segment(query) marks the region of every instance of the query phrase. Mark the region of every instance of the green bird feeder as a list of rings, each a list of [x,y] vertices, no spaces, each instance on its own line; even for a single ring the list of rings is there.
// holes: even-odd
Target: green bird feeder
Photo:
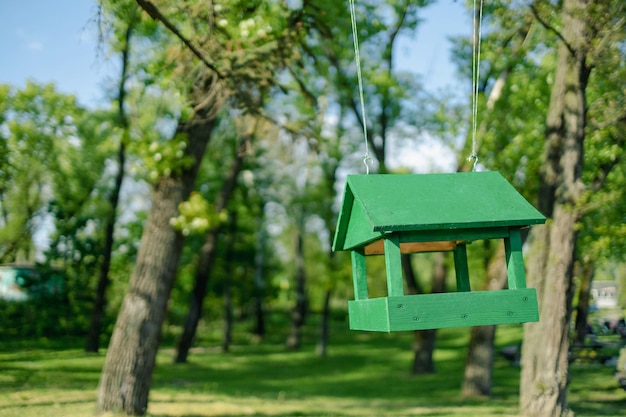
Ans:
[[[333,245],[333,251],[351,251],[354,299],[349,302],[350,329],[373,331],[405,331],[452,327],[531,322],[539,320],[536,289],[526,287],[522,250],[521,229],[532,225],[545,223],[545,218],[528,202],[497,172],[469,172],[448,174],[368,175],[348,175]],[[452,251],[455,265],[457,292],[432,294],[405,295],[401,263],[401,253]],[[466,246],[469,242],[486,239],[504,239],[509,289],[494,291],[471,291],[470,285]],[[370,298],[366,270],[366,258],[370,255],[385,255],[387,296]]]

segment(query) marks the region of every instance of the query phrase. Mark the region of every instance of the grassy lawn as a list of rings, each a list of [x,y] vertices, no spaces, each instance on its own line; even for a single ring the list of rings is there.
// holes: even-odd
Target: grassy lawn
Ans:
[[[351,416],[517,416],[519,369],[498,357],[495,362],[493,396],[487,400],[465,399],[459,396],[469,329],[446,329],[440,331],[435,359],[438,373],[432,375],[412,376],[409,371],[412,360],[410,333],[383,334],[347,331],[345,323],[335,322],[328,357],[320,358],[314,354],[315,328],[305,335],[306,343],[300,351],[290,352],[284,348],[285,333],[276,332],[263,343],[252,343],[245,333],[237,333],[231,351],[226,354],[220,352],[218,338],[202,338],[190,356],[189,364],[172,365],[173,348],[168,344],[160,351],[149,404],[149,417],[258,416],[344,417]],[[80,349],[49,342],[38,345],[0,344],[0,417],[81,417],[94,415],[97,385],[105,354],[89,355]],[[575,364],[569,398],[572,409],[580,416],[623,416],[626,409],[626,392],[618,387],[613,376],[613,369],[595,364]],[[498,330],[497,343],[499,347],[519,342],[521,326],[501,326]]]

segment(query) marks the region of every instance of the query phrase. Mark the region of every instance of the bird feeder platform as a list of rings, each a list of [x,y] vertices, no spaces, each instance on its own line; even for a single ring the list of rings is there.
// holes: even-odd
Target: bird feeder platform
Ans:
[[[532,225],[545,223],[545,218],[497,172],[471,172],[450,174],[364,175],[348,175],[333,245],[333,251],[351,251],[354,298],[349,304],[350,329],[376,331],[401,331],[539,321],[537,298],[535,288],[526,288],[522,248],[521,229]],[[454,255],[457,291],[448,293],[405,295],[401,263],[401,253],[451,251]],[[471,291],[466,246],[470,242],[485,239],[503,239],[505,247],[508,282],[508,289],[493,291]],[[369,298],[366,270],[366,257],[372,255],[385,255],[387,297]]]

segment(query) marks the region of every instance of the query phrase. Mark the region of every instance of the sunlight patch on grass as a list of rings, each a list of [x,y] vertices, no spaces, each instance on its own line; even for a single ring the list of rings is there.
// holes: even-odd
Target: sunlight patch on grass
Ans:
[[[519,369],[501,357],[495,358],[493,396],[488,399],[463,399],[460,391],[470,329],[444,329],[439,332],[435,357],[436,374],[411,375],[413,333],[409,332],[389,334],[382,333],[352,332],[342,328],[333,329],[327,358],[315,356],[315,328],[311,327],[301,350],[292,352],[279,343],[233,344],[231,352],[221,353],[219,341],[202,340],[203,345],[193,348],[187,364],[172,364],[174,351],[171,347],[159,350],[148,409],[148,417],[233,417],[237,416],[276,417],[476,417],[516,417],[519,397]],[[0,417],[89,417],[94,415],[98,382],[105,355],[87,354],[78,349],[5,349],[0,355]],[[622,415],[626,392],[619,390],[610,369],[606,367],[574,364],[569,404],[579,417],[612,417]],[[521,340],[521,326],[503,326],[497,330],[497,347],[516,344]],[[283,337],[273,334],[272,341]]]
[[[96,394],[95,390],[57,390],[49,389],[47,390],[35,389],[9,393],[3,393],[0,397],[0,417],[66,417],[82,417],[94,415],[95,408]]]

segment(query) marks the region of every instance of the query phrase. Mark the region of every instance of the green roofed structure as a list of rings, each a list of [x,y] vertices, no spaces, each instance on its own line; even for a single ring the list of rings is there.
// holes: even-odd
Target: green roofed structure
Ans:
[[[382,331],[404,331],[451,327],[530,322],[539,320],[536,290],[526,287],[522,250],[521,229],[532,225],[545,223],[545,218],[496,171],[444,174],[370,175],[348,175],[333,245],[333,251],[351,251],[355,300],[349,301],[350,328],[357,330]],[[457,292],[405,296],[401,264],[401,253],[412,253],[429,251],[452,251],[454,256]],[[467,259],[466,245],[474,240],[504,239],[508,279],[508,289],[497,291],[471,291]],[[366,268],[367,255],[385,255],[387,297],[369,298]]]

